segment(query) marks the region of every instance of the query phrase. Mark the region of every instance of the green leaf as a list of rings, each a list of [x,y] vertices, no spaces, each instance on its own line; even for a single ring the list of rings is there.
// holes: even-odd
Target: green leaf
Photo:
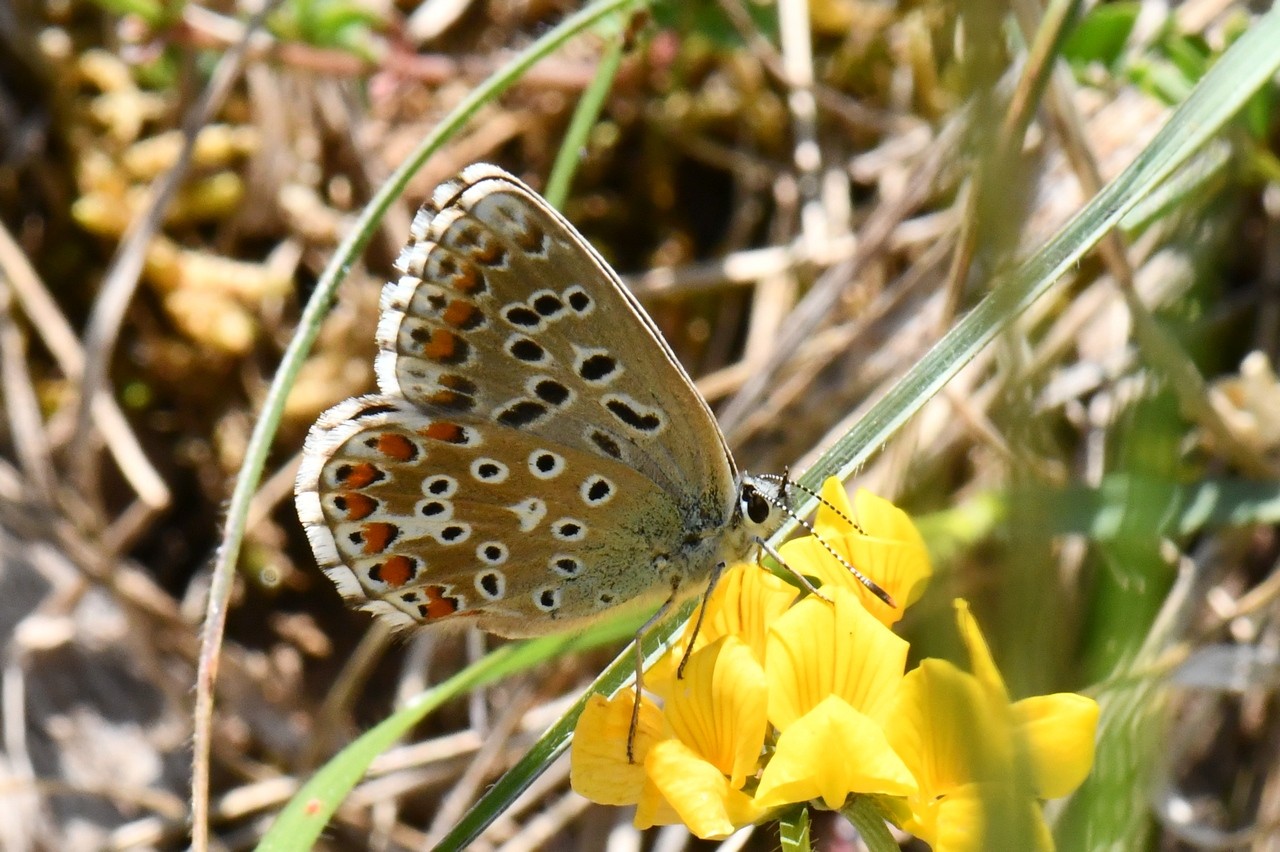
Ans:
[[[778,818],[781,852],[810,852],[811,848],[810,833],[810,815],[807,807],[799,807],[786,812]]]
[[[853,796],[840,812],[856,829],[870,852],[896,852],[899,848],[888,828],[885,815],[877,805],[873,797],[865,796]]]
[[[1119,2],[1097,6],[1084,17],[1063,42],[1061,53],[1072,65],[1102,64],[1111,69],[1118,66],[1141,7],[1137,2]]]

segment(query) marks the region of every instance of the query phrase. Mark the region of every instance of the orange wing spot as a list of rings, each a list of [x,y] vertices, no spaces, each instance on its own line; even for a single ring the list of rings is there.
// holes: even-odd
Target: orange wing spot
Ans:
[[[337,470],[336,475],[337,481],[346,486],[356,489],[364,488],[382,478],[382,472],[372,463],[364,462],[344,465]]]
[[[430,439],[453,443],[462,443],[465,439],[465,432],[460,425],[446,421],[435,421],[419,433]]]
[[[374,512],[378,504],[376,500],[364,494],[354,491],[341,494],[345,511],[346,519],[352,521],[364,519]]]
[[[428,359],[447,362],[454,358],[464,344],[460,337],[453,333],[442,329],[434,329],[429,340],[423,347],[423,355]]]
[[[415,560],[402,555],[392,555],[381,564],[380,579],[393,589],[398,589],[413,579],[415,572]]]
[[[428,586],[422,590],[428,602],[420,606],[420,610],[425,610],[426,619],[433,620],[453,615],[458,609],[457,599],[444,595],[445,589],[440,586]]]
[[[484,265],[489,266],[501,265],[505,263],[507,253],[505,248],[495,240],[491,240],[473,250],[471,254]]]
[[[473,403],[470,397],[448,390],[440,390],[426,397],[427,402],[440,408],[458,410],[467,410],[471,408]]]
[[[465,263],[452,277],[452,285],[458,292],[469,295],[484,291],[487,286],[477,267],[470,263]]]
[[[467,395],[474,395],[477,389],[475,383],[464,376],[449,374],[441,374],[438,378],[438,384],[443,387],[451,389]]]
[[[445,322],[457,328],[471,328],[477,321],[480,316],[480,311],[470,302],[463,300],[452,300],[443,313],[442,318]]]
[[[532,222],[527,222],[525,228],[514,235],[517,245],[523,250],[529,252],[541,252],[545,241],[545,233],[542,228]]]
[[[378,435],[378,450],[385,455],[402,462],[412,461],[418,454],[418,449],[409,439],[400,434],[389,432]]]
[[[374,522],[366,524],[362,527],[363,549],[364,554],[382,553],[399,535],[399,529],[395,524],[384,522]]]

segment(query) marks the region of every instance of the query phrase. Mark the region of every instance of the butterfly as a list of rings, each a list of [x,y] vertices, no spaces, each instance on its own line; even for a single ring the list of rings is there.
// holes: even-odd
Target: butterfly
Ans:
[[[439,187],[413,220],[409,241],[397,261],[398,278],[383,287],[375,369],[379,393],[347,399],[322,414],[307,436],[296,484],[296,507],[316,559],[346,600],[401,627],[471,625],[504,637],[531,637],[579,627],[618,607],[663,604],[663,613],[679,598],[705,588],[728,563],[747,559],[788,514],[787,479],[740,474],[711,411],[651,319],[616,274],[574,227],[533,190],[495,165],[475,164]]]

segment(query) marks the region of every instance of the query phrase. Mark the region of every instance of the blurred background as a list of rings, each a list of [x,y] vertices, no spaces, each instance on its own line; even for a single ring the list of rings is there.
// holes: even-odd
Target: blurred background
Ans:
[[[1019,260],[1031,254],[1131,160],[1263,7],[1215,0],[1052,7],[991,0],[658,0],[617,29],[579,35],[484,107],[415,175],[348,276],[290,393],[240,552],[220,660],[210,796],[215,843],[249,849],[299,783],[341,745],[499,641],[464,635],[389,638],[365,615],[348,611],[315,566],[291,504],[301,438],[319,411],[371,388],[377,301],[417,204],[467,163],[491,160],[541,189],[608,42],[624,48],[601,112],[582,141],[565,213],[632,285],[718,414],[741,467],[755,471],[804,470]],[[0,849],[184,849],[188,841],[193,688],[211,566],[227,502],[267,389],[320,273],[370,195],[462,98],[577,7],[557,0],[283,0],[272,5],[141,0],[13,0],[0,6],[0,715]],[[938,576],[903,625],[919,655],[952,652],[951,597],[971,599],[1014,696],[1082,690],[1104,702],[1096,773],[1073,799],[1052,809],[1060,849],[1280,849],[1276,711],[1280,392],[1273,366],[1280,334],[1280,174],[1274,83],[1255,95],[1235,122],[942,390],[852,481],[903,505],[926,533]],[[620,646],[562,659],[446,706],[382,761],[330,824],[322,848],[426,849],[577,695]],[[592,807],[569,790],[562,760],[476,844],[476,849],[711,849],[674,829],[634,836],[626,810]],[[858,848],[841,820],[817,818],[818,849]],[[724,848],[777,849],[778,837],[763,827]]]

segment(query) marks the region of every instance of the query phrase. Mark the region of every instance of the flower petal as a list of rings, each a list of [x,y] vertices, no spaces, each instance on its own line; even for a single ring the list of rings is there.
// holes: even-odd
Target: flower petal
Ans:
[[[637,829],[644,830],[656,826],[683,824],[680,814],[673,808],[653,781],[646,775],[644,787],[636,807],[633,823]]]
[[[705,617],[694,639],[695,649],[699,649],[726,635],[734,635],[749,645],[758,662],[763,663],[768,626],[796,600],[797,590],[790,584],[754,563],[736,563],[725,570],[707,602]],[[696,614],[685,625],[680,637],[673,645],[645,674],[645,689],[665,699],[670,694],[678,665],[682,659],[697,620]]]
[[[886,625],[891,625],[901,618],[905,609],[922,595],[932,570],[923,541],[908,515],[887,501],[862,489],[858,491],[851,509],[842,484],[836,478],[828,478],[822,489],[822,497],[836,508],[821,505],[814,523],[815,535],[800,538],[782,545],[781,553],[787,563],[801,573],[817,577],[825,585],[841,586],[855,592],[868,610]],[[888,592],[897,606],[890,607],[869,591],[849,570],[846,562]],[[839,554],[840,560],[833,556],[827,547]]]
[[[1031,697],[1017,702],[1012,707],[1017,729],[1029,754],[1037,793],[1041,798],[1055,798],[1067,795],[1077,788],[1088,775],[1094,760],[1095,736],[1100,708],[1095,700],[1073,693],[1060,693],[1052,695]]]
[[[812,596],[799,602],[771,625],[764,662],[769,684],[769,720],[782,731],[830,695],[837,695],[854,708],[878,721],[889,711],[905,666],[908,644],[869,614],[853,594],[838,586],[830,589],[834,604]]]
[[[650,750],[645,762],[645,770],[664,798],[671,803],[680,818],[693,834],[703,839],[724,839],[740,827],[756,821],[766,813],[749,796],[732,787],[720,771],[678,740],[668,740],[656,745]]]
[[[1006,706],[993,702],[989,693],[977,679],[944,660],[927,659],[903,678],[894,708],[884,724],[888,740],[919,783],[919,803],[927,803],[952,793],[967,783],[1007,776],[1013,766],[1011,718]]]
[[[631,805],[640,801],[647,779],[643,765],[644,758],[654,744],[670,735],[664,724],[661,710],[647,698],[642,699],[634,747],[635,763],[628,762],[626,750],[635,693],[630,689],[609,700],[597,693],[590,696],[575,728],[570,761],[571,788],[594,803],[610,805]]]
[[[1008,703],[1008,695],[1005,685],[986,642],[967,602],[961,598],[956,598],[953,603],[955,608],[958,629],[969,655],[970,671],[995,696]]]
[[[691,655],[684,678],[673,682],[666,704],[666,716],[676,737],[730,778],[733,789],[740,788],[748,776],[755,773],[767,729],[768,685],[764,671],[747,645],[735,636],[726,636]]]
[[[713,593],[701,631],[709,644],[724,635],[735,635],[749,646],[758,662],[763,664],[768,627],[790,607],[797,597],[796,589],[784,580],[755,564],[738,564],[726,570]]]
[[[1031,798],[1016,795],[1009,787],[997,784],[973,784],[959,789],[936,803],[931,829],[927,834],[918,824],[911,828],[937,852],[986,852],[993,849],[1016,849],[1031,852],[1048,852],[1055,847],[1038,802]]]
[[[916,792],[917,785],[907,768],[892,750],[880,726],[836,696],[829,696],[793,724],[780,736],[774,753],[764,771],[756,795],[757,805],[769,807],[821,798],[828,809],[839,809],[851,793],[880,793],[893,796],[904,796]]]

